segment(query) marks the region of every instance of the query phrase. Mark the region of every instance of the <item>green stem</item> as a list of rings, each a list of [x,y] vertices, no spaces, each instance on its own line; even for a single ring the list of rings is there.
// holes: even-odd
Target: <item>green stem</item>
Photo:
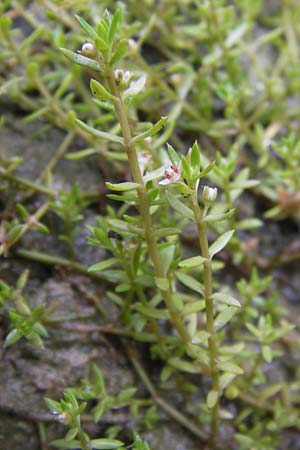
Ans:
[[[139,184],[138,192],[139,202],[139,211],[142,218],[146,240],[151,260],[153,265],[156,278],[165,278],[164,267],[158,251],[157,244],[154,235],[150,212],[150,206],[145,185],[139,165],[135,146],[132,142],[132,135],[127,116],[120,92],[115,81],[113,70],[106,65],[104,68],[104,75],[109,86],[111,93],[115,98],[114,103],[115,110],[120,124],[131,173],[134,181]],[[169,312],[171,320],[186,347],[190,341],[189,336],[178,312],[172,302],[172,294],[170,285],[167,290],[159,290]]]
[[[219,413],[219,398],[220,394],[219,377],[219,372],[217,366],[217,344],[216,333],[214,325],[214,307],[212,297],[212,269],[205,222],[202,221],[203,214],[199,206],[197,191],[196,186],[191,195],[191,199],[194,216],[198,232],[199,243],[202,256],[206,259],[204,263],[204,293],[206,316],[206,329],[209,336],[208,344],[210,361],[210,369],[212,380],[212,389],[218,393],[218,399],[215,406],[212,408],[211,417],[211,429],[209,443],[210,447],[213,448],[218,429]]]
[[[124,346],[128,357],[135,369],[137,373],[152,397],[155,403],[163,409],[167,414],[169,416],[186,429],[190,431],[193,435],[203,440],[207,437],[204,434],[199,428],[198,426],[176,409],[174,408],[161,397],[160,397],[151,381],[138,358],[136,353],[132,345],[130,345],[128,341],[122,340]]]

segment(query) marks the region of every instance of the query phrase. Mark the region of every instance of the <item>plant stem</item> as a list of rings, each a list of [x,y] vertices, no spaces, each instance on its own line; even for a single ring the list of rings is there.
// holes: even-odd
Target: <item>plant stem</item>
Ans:
[[[139,202],[139,211],[142,218],[146,240],[156,279],[157,278],[165,278],[165,274],[163,264],[159,254],[156,241],[154,235],[150,212],[150,206],[145,185],[138,161],[136,148],[132,141],[132,135],[127,116],[120,92],[116,83],[113,70],[106,65],[104,68],[104,75],[109,86],[111,93],[115,98],[114,103],[115,110],[120,124],[122,134],[124,139],[125,149],[127,154],[129,165],[134,182],[139,184],[138,192]],[[159,290],[169,312],[171,321],[186,347],[189,342],[189,336],[178,312],[172,302],[172,293],[170,285],[167,290]]]
[[[138,358],[136,352],[131,344],[126,340],[121,340],[124,346],[128,357],[145,386],[152,397],[155,403],[163,409],[167,414],[169,416],[176,421],[182,426],[190,431],[194,435],[203,440],[207,437],[204,434],[199,428],[198,426],[176,409],[174,408],[161,397],[160,397],[151,381]]]
[[[218,393],[218,399],[215,406],[212,408],[211,415],[211,429],[209,443],[210,447],[213,448],[218,429],[219,413],[219,398],[220,394],[219,377],[219,372],[217,366],[217,345],[216,334],[214,324],[214,308],[213,301],[211,297],[212,293],[212,269],[206,230],[206,224],[202,220],[203,214],[199,206],[197,191],[197,187],[194,187],[191,197],[192,206],[196,225],[197,226],[199,242],[202,256],[206,259],[204,263],[204,293],[206,316],[206,329],[209,336],[208,343],[210,362],[210,368],[212,380],[212,389]]]

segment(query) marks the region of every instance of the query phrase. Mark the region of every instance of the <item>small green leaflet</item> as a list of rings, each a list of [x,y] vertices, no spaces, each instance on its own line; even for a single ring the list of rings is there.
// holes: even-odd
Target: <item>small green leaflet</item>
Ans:
[[[210,256],[212,259],[214,255],[222,250],[227,244],[231,238],[234,233],[234,230],[229,230],[231,231],[226,232],[222,235],[211,245],[209,249]]]

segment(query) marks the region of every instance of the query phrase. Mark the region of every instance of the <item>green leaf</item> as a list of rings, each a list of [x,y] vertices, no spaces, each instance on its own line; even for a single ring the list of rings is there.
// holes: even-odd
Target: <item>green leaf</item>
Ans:
[[[130,87],[123,92],[123,99],[125,99],[131,96],[134,96],[138,94],[142,91],[145,86],[146,82],[146,75],[144,74],[137,80],[130,83]]]
[[[240,302],[230,295],[225,293],[214,293],[211,297],[212,299],[230,306],[237,307],[241,307],[241,306]]]
[[[142,314],[143,314],[148,317],[156,319],[168,319],[169,317],[168,311],[165,309],[159,309],[149,306],[139,304],[135,306],[135,309]]]
[[[98,150],[91,148],[86,148],[88,149],[80,150],[82,151],[68,153],[65,157],[65,159],[72,160],[79,160],[91,155],[100,153],[98,151]]]
[[[186,275],[188,274],[182,272],[176,271],[175,274],[178,279],[182,284],[190,289],[194,290],[194,291],[203,295],[204,293],[204,289],[201,283],[199,282],[189,275]]]
[[[14,244],[19,238],[22,234],[23,233],[24,225],[22,225],[18,224],[18,225],[13,226],[9,231],[7,235],[7,240],[9,244],[10,245]]]
[[[110,27],[109,28],[108,39],[109,43],[113,43],[112,42],[119,27],[122,17],[122,10],[119,8],[118,8],[115,13],[111,21]]]
[[[192,302],[185,304],[181,312],[183,316],[189,315],[203,310],[205,309],[205,301],[203,300],[197,300],[199,301]]]
[[[211,245],[209,249],[210,256],[212,259],[214,255],[222,250],[227,244],[231,238],[234,233],[234,230],[231,230],[226,232],[222,235]]]
[[[99,392],[99,394],[105,394],[106,391],[105,386],[104,379],[101,371],[95,363],[93,363],[91,369],[92,374],[96,388],[97,388],[97,392]]]
[[[171,145],[167,143],[167,152],[168,150],[169,157],[173,165],[178,166],[179,166],[181,161],[179,156],[175,150]]]
[[[191,220],[194,220],[194,215],[192,210],[186,206],[172,194],[168,191],[166,191],[166,196],[168,201],[173,208],[175,210],[180,214],[187,218]]]
[[[146,138],[154,135],[165,125],[168,119],[168,117],[160,117],[162,118],[151,127],[151,128],[144,132],[134,137],[131,141],[133,143],[141,142],[142,141]]]
[[[136,189],[140,186],[138,183],[132,182],[124,182],[116,184],[110,183],[111,182],[107,182],[105,183],[108,188],[115,191],[126,191]]]
[[[192,147],[190,157],[191,165],[195,173],[198,174],[198,173],[200,169],[200,152],[199,147],[197,142],[196,140]]]
[[[44,398],[44,400],[49,410],[54,414],[59,414],[63,411],[62,410],[60,403],[49,398]]]
[[[214,323],[216,330],[217,330],[227,324],[235,314],[237,310],[237,308],[235,307],[228,307],[223,311],[218,314],[214,321]]]
[[[130,388],[125,389],[121,391],[117,398],[118,401],[123,402],[124,402],[132,398],[135,394],[137,390],[138,389],[134,387],[130,387]]]
[[[50,445],[56,448],[65,449],[82,449],[80,442],[81,441],[76,440],[70,441],[72,442],[67,442],[63,439],[58,439],[51,442]]]
[[[110,66],[112,66],[120,59],[124,56],[128,47],[128,43],[127,39],[122,39],[118,44],[111,58],[110,62]]]
[[[170,283],[168,279],[167,278],[163,278],[155,277],[155,283],[159,290],[160,289],[162,291],[167,291],[169,289]]]
[[[220,376],[220,389],[223,390],[236,378],[236,374],[231,372],[231,373],[226,372]]]
[[[93,418],[95,423],[99,423],[98,422],[101,418],[103,415],[105,411],[106,403],[105,401],[101,401],[97,406],[92,409]]]
[[[207,405],[208,408],[211,409],[217,404],[218,398],[218,392],[214,390],[210,390],[208,393],[206,401]]]
[[[214,161],[209,164],[208,165],[203,171],[201,171],[197,178],[199,179],[206,176],[214,167],[215,165],[215,161]]]
[[[273,354],[271,348],[269,346],[265,345],[263,345],[262,348],[262,354],[264,359],[267,363],[271,363],[273,358]]]
[[[19,216],[24,220],[25,220],[29,217],[29,213],[27,211],[24,206],[19,203],[17,203],[16,206],[16,211]]]
[[[186,360],[181,359],[177,357],[173,357],[168,360],[168,363],[170,366],[185,372],[190,373],[198,373],[199,375],[199,367],[195,362],[191,362]]]
[[[236,225],[236,228],[240,230],[248,230],[257,228],[263,225],[263,222],[259,219],[253,218],[250,218],[239,221]]]
[[[201,266],[206,260],[206,258],[204,258],[201,256],[195,256],[181,261],[178,265],[179,267],[186,268],[191,268]]]
[[[116,98],[106,90],[104,86],[96,80],[95,79],[91,79],[90,83],[90,87],[91,91],[95,97],[101,100],[106,101],[110,101],[112,102],[117,99]]]
[[[116,263],[118,262],[117,258],[109,258],[109,259],[102,261],[93,265],[88,268],[88,272],[96,272],[104,270]]]
[[[261,331],[252,324],[251,323],[247,323],[245,324],[249,331],[259,340],[261,340]]]
[[[22,335],[21,331],[16,329],[13,329],[6,337],[5,341],[4,342],[4,348],[6,348],[12,345],[21,339]]]
[[[124,443],[118,440],[101,438],[99,439],[95,439],[91,440],[91,448],[97,450],[110,450],[117,449],[124,446]]]
[[[77,435],[79,430],[78,431],[78,427],[73,427],[75,428],[71,428],[68,432],[64,439],[65,439],[65,441],[69,442],[73,440],[76,436]]]
[[[86,67],[100,72],[103,70],[98,62],[80,54],[73,52],[68,49],[62,48],[60,48],[60,50],[64,55],[66,57],[71,61],[84,67]]]
[[[109,47],[108,44],[102,37],[98,36],[97,36],[95,40],[95,43],[96,47],[100,52],[105,54],[108,50]]]
[[[123,138],[106,132],[100,131],[94,128],[89,126],[80,120],[79,119],[75,119],[76,124],[82,129],[91,135],[95,137],[110,141],[111,142],[121,143],[123,146],[124,142]]]
[[[244,373],[243,369],[238,366],[237,365],[230,362],[225,361],[223,362],[219,362],[218,364],[218,368],[223,371],[226,372],[232,373],[236,375],[240,375]]]
[[[226,220],[232,217],[235,211],[235,209],[230,209],[228,212],[224,213],[215,214],[211,214],[206,216],[202,219],[202,222],[208,223],[212,223],[221,221]]]
[[[81,27],[93,41],[97,38],[98,35],[97,34],[95,30],[81,17],[77,15],[74,16]]]

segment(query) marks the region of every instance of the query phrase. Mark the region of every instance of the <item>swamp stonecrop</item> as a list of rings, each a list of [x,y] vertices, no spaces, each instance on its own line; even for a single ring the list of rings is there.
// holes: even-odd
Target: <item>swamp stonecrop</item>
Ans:
[[[145,74],[137,78],[132,72],[115,69],[116,65],[123,58],[127,48],[127,40],[118,40],[117,35],[121,20],[121,10],[117,10],[113,17],[106,14],[95,30],[82,18],[77,17],[78,22],[92,42],[84,43],[80,54],[62,48],[65,56],[76,63],[99,72],[102,82],[92,79],[90,84],[92,92],[99,101],[112,105],[122,136],[100,131],[78,120],[77,124],[92,136],[122,145],[126,152],[132,180],[117,184],[107,182],[107,186],[119,195],[119,200],[136,207],[140,217],[125,217],[117,223],[123,224],[123,230],[129,230],[135,241],[149,255],[153,270],[152,287],[156,288],[159,294],[155,304],[159,303],[160,297],[164,301],[166,312],[181,341],[176,354],[181,345],[188,357],[198,362],[200,372],[209,373],[212,379],[212,387],[207,396],[207,407],[211,414],[211,428],[209,442],[212,449],[217,434],[219,417],[219,400],[226,385],[224,379],[227,369],[218,358],[218,345],[216,330],[226,324],[233,317],[240,303],[225,292],[213,292],[212,267],[212,258],[225,247],[233,234],[234,230],[226,231],[209,246],[207,235],[207,227],[210,223],[223,221],[233,216],[233,210],[210,214],[211,206],[217,198],[217,188],[205,186],[203,190],[203,207],[199,201],[199,181],[214,168],[214,163],[201,164],[199,146],[195,143],[186,156],[180,157],[172,147],[168,145],[167,163],[164,168],[159,167],[147,172],[149,157],[144,161],[146,140],[157,134],[166,122],[167,118],[162,118],[154,125],[138,134],[134,132],[130,124],[129,115],[132,101],[144,88],[146,81]],[[169,249],[173,238],[179,231],[163,232],[156,225],[157,210],[167,201],[176,213],[194,222],[196,226],[201,254],[178,262],[174,249],[171,258],[166,265],[164,249]],[[196,301],[194,305],[185,305],[180,293],[176,291],[175,274],[176,260],[179,269],[178,280],[189,279],[186,271],[202,270],[203,285],[197,281],[202,299]],[[144,286],[135,286],[133,292],[142,303],[137,310],[152,315],[152,323],[161,346],[165,346],[155,319],[160,318],[161,309],[154,308],[150,309]],[[198,330],[198,314],[202,307],[204,297],[206,330]],[[116,258],[111,258],[108,264],[100,263],[93,266],[91,270],[101,270],[116,262]],[[135,235],[133,229],[127,224],[137,224]],[[129,288],[125,285],[119,292],[126,292]],[[104,242],[103,229],[100,236],[99,240]],[[131,303],[133,295],[127,300]],[[236,373],[242,373],[238,367]],[[163,353],[168,354],[167,348]],[[217,310],[214,303],[218,303]]]

